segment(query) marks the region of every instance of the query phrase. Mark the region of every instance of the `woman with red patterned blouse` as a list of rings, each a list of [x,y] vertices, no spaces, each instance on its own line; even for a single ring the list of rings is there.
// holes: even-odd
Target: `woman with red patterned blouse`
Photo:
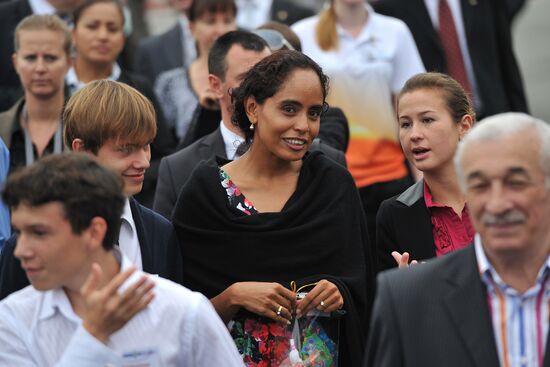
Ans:
[[[412,258],[414,262],[438,256],[464,247],[472,243],[474,232],[454,168],[453,159],[458,143],[472,126],[475,118],[471,101],[460,85],[449,76],[437,73],[423,73],[415,76],[408,80],[398,97],[397,113],[398,113],[400,142],[405,155],[411,164],[423,173],[423,178],[404,192],[384,202],[377,215],[377,233],[378,271],[397,266],[407,266]]]

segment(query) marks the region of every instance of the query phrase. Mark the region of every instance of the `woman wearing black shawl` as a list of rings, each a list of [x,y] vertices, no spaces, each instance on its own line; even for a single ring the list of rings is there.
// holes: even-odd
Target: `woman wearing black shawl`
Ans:
[[[181,192],[173,214],[173,221],[182,243],[186,286],[209,297],[221,318],[243,328],[252,317],[261,318],[270,331],[273,323],[289,324],[295,314],[298,318],[314,309],[325,312],[346,311],[340,322],[339,353],[338,366],[355,366],[361,364],[373,286],[373,268],[364,216],[353,180],[347,171],[318,152],[306,153],[319,130],[319,117],[324,107],[328,81],[318,65],[306,56],[294,51],[280,51],[262,60],[248,72],[240,87],[233,91],[234,109],[233,118],[249,141],[253,139],[250,149],[239,159],[232,162],[202,162]],[[277,366],[276,361],[254,360],[269,347],[262,335],[257,335],[255,355],[248,354],[250,346],[243,345],[242,337],[237,344],[248,366]],[[296,290],[305,285],[310,285],[304,299],[296,301]],[[296,286],[289,290],[292,281]]]

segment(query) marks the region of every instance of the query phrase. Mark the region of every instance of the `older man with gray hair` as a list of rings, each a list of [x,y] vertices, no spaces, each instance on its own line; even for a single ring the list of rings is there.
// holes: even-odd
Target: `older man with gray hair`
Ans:
[[[474,127],[461,143],[455,158],[456,169],[465,195],[473,224],[477,232],[473,246],[407,270],[395,270],[380,274],[378,280],[378,293],[375,303],[365,366],[550,366],[550,358],[547,354],[550,307],[550,159],[550,126],[528,115],[519,113],[506,113],[487,118]]]

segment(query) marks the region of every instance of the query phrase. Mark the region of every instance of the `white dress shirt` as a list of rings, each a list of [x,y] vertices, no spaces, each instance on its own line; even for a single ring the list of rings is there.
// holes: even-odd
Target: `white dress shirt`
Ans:
[[[245,139],[227,128],[222,120],[220,123],[220,129],[224,143],[225,147],[226,157],[232,160],[239,158],[236,154],[237,149],[241,143],[245,142]]]
[[[138,270],[143,270],[142,260],[142,256],[135,223],[132,214],[128,198],[126,199],[125,204],[121,218],[121,226],[119,236],[119,246],[122,252]]]
[[[474,106],[478,109],[481,107],[481,102],[479,99],[479,94],[477,88],[477,84],[469,51],[462,14],[462,10],[460,0],[447,0],[451,11],[458,37],[459,43],[466,72],[469,81],[472,89]],[[440,0],[424,0],[427,9],[433,25],[435,29],[439,29],[439,4]]]
[[[48,1],[44,0],[29,0],[29,4],[32,10],[33,14],[46,15],[46,14],[51,15],[55,14],[56,10]]]
[[[238,8],[236,20],[238,27],[249,30],[257,28],[270,20],[272,0],[236,0],[237,9]]]
[[[61,288],[42,292],[29,286],[11,295],[0,303],[0,367],[56,366],[60,367],[139,366],[243,366],[242,360],[227,330],[209,302],[203,295],[189,290],[168,280],[153,276],[155,284],[153,301],[119,330],[111,335],[106,346],[83,329],[81,319],[75,314],[65,293]],[[124,290],[144,273],[137,271],[118,290]],[[122,255],[121,272],[130,266],[129,260]],[[115,249],[113,253],[120,258],[120,251]]]
[[[79,80],[75,70],[74,66],[69,69],[69,70],[65,78],[66,83],[69,89],[70,96],[79,90],[84,87],[87,83],[83,82]],[[120,77],[121,73],[121,69],[119,65],[114,61],[112,68],[111,75],[107,77],[108,80],[117,81]]]

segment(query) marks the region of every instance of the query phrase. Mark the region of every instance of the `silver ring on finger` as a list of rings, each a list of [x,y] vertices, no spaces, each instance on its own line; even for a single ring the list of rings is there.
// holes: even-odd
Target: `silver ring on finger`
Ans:
[[[323,309],[327,306],[325,306],[325,303],[326,302],[322,301],[321,300],[320,305]]]

